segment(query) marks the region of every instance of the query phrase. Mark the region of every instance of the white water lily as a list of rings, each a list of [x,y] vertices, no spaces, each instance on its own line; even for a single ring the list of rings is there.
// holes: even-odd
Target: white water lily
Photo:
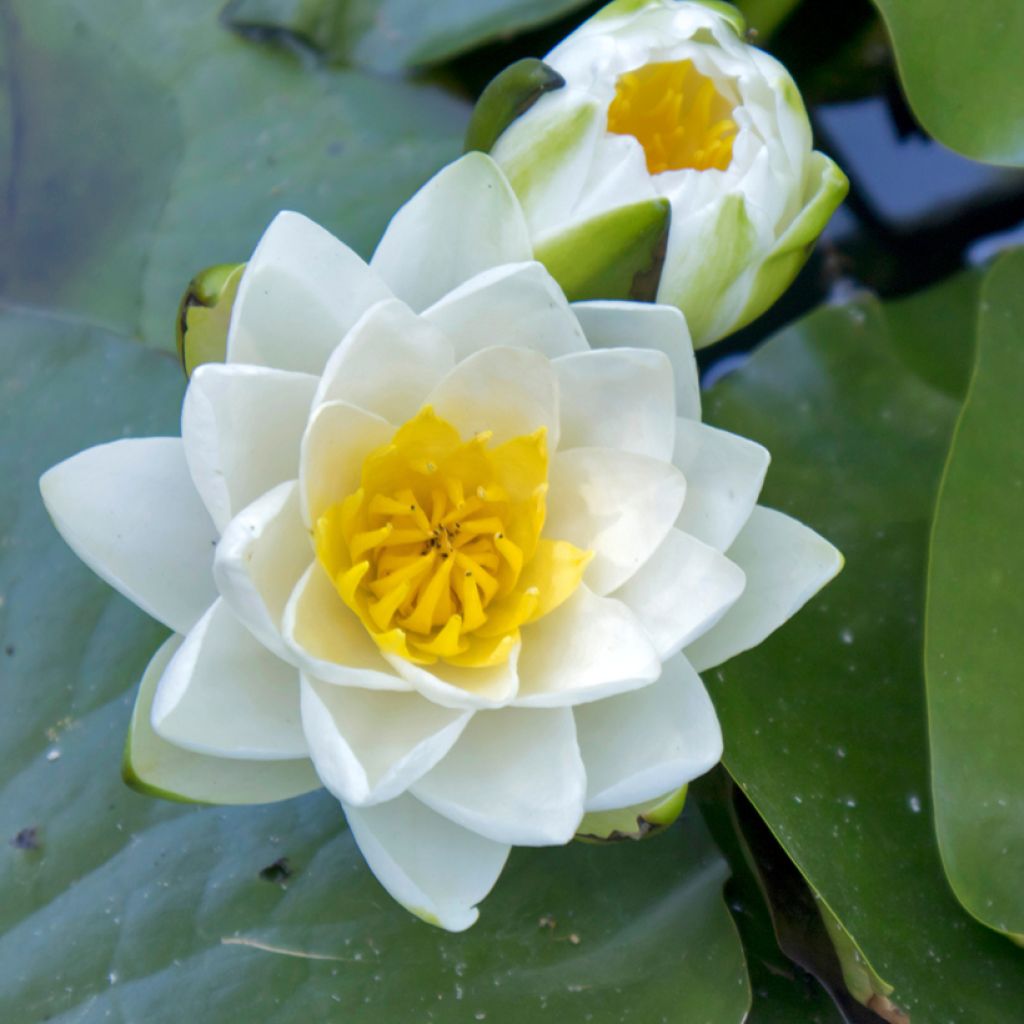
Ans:
[[[744,41],[742,16],[728,4],[658,0],[618,0],[598,12],[543,59],[565,80],[509,125],[490,151],[508,176],[523,205],[537,254],[568,287],[581,253],[615,252],[636,232],[643,232],[658,199],[670,204],[669,233],[656,301],[675,305],[685,312],[696,347],[707,345],[751,321],[775,301],[803,265],[814,242],[847,191],[847,179],[831,159],[812,149],[811,129],[798,89],[786,69],[775,59]]]
[[[394,898],[424,919],[456,931],[472,925],[512,846],[563,844],[572,838],[584,814],[639,804],[677,789],[717,762],[723,741],[698,672],[760,642],[838,570],[833,547],[793,519],[755,505],[769,457],[759,445],[702,424],[694,359],[683,316],[673,307],[621,302],[570,304],[532,254],[523,214],[503,175],[488,157],[473,153],[442,171],[394,217],[370,264],[298,213],[280,213],[261,240],[240,282],[229,329],[227,361],[198,367],[185,394],[181,437],[118,440],[80,453],[45,473],[40,486],[51,517],[76,553],[123,594],[174,631],[146,671],[134,716],[126,769],[136,784],[165,795],[223,803],[274,801],[323,785],[338,798],[369,866]]]

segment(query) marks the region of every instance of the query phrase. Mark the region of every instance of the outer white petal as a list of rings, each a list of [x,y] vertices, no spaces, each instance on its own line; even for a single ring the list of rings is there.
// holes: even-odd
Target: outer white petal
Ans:
[[[281,633],[284,608],[298,581],[314,558],[309,536],[301,518],[297,482],[290,481],[279,485],[258,499],[232,519],[216,548],[213,570],[218,590],[235,615],[265,647],[285,660],[294,661],[296,657],[284,642]]]
[[[592,159],[595,145],[603,133],[606,119],[599,103],[594,102],[585,91],[570,87],[550,91],[542,96],[526,114],[513,120],[492,147],[492,155],[507,175],[520,200],[534,239],[563,228],[572,220]]]
[[[703,671],[759,644],[791,617],[843,567],[842,555],[832,544],[792,517],[758,505],[728,552],[728,556],[746,572],[747,582],[743,595],[717,625],[687,648],[685,653],[698,671]]]
[[[299,477],[300,497],[303,520],[309,529],[313,529],[317,520],[331,505],[344,499],[359,488],[363,463],[368,453],[390,441],[396,429],[382,418],[346,402],[334,401],[319,406],[311,418],[301,442]]]
[[[331,352],[366,309],[391,294],[383,281],[350,249],[312,221],[298,213],[286,211],[278,214],[262,237],[243,274],[233,308],[228,337],[228,362],[247,363],[320,374]]]
[[[677,422],[676,443],[673,461],[686,477],[688,488],[682,510],[675,524],[677,528],[722,551],[726,550],[741,530],[756,504],[770,460],[769,452],[754,441],[699,423],[681,419]]]
[[[370,262],[398,297],[420,312],[468,279],[493,266],[531,259],[532,248],[522,210],[503,173],[488,156],[476,152],[467,154],[438,173],[393,217]]]
[[[479,916],[476,906],[490,891],[501,872],[510,850],[508,845],[495,843],[463,828],[430,810],[411,796],[404,795],[386,803],[363,809],[344,804],[344,810],[354,837],[368,865],[381,884],[395,900],[421,919],[451,931],[462,931],[471,926]]]
[[[167,799],[219,805],[261,804],[288,799],[320,788],[320,782],[308,758],[292,760],[250,760],[213,757],[187,750],[162,738],[153,731],[150,719],[154,693],[159,680],[173,655],[181,646],[183,638],[172,634],[152,657],[141,682],[132,717],[125,754],[124,769],[126,781],[135,789]]]
[[[586,811],[604,811],[641,803],[676,789],[708,771],[722,756],[722,737],[715,710],[698,675],[681,654],[666,663],[660,680],[642,690],[574,708],[578,735],[588,780]]]
[[[586,570],[585,581],[597,594],[608,594],[629,579],[647,560],[664,539],[688,499],[687,480],[672,464],[645,456],[607,448],[576,448],[557,453],[550,463],[548,506],[544,536],[570,541],[578,547],[594,551],[594,558]]]
[[[217,596],[210,567],[217,531],[193,486],[180,438],[145,438],[122,440],[88,449],[49,469],[39,481],[43,501],[58,531],[77,556],[105,581],[153,617],[180,633],[187,633]]]
[[[452,344],[440,329],[417,315],[404,303],[392,298],[371,307],[347,335],[329,359],[316,398],[317,404],[338,399],[359,407],[396,424],[401,424],[416,414],[428,392],[455,365]]]
[[[660,658],[664,661],[712,627],[741,596],[745,583],[745,574],[735,563],[715,549],[673,528],[646,563],[621,587],[612,594],[635,613],[653,642]]]
[[[443,297],[424,312],[422,316],[444,330],[454,343],[456,359],[461,360],[482,348],[494,346],[508,346],[535,349],[550,358],[588,349],[584,333],[557,283],[540,263],[530,262],[498,266],[482,272]]]
[[[303,676],[301,704],[303,726],[313,761],[324,785],[343,802],[358,805],[380,803],[400,795],[451,750],[473,713],[448,710],[434,704],[415,693],[378,692],[323,683]]]
[[[667,355],[672,365],[677,416],[700,421],[701,405],[697,366],[690,334],[683,314],[675,306],[617,301],[575,302],[572,307],[591,346],[598,349],[621,347],[651,348]]]
[[[220,599],[186,636],[184,643],[171,660],[159,682],[153,704],[152,725],[161,737],[191,751],[229,758],[264,759],[291,759],[309,756],[300,720],[298,671],[275,656],[255,640]]]
[[[412,787],[412,793],[428,806],[457,823],[492,840],[517,845],[561,845],[571,840],[582,817],[586,778],[575,735],[572,711],[566,707],[546,710],[509,709],[477,713],[448,755]]]
[[[232,516],[277,484],[297,477],[299,447],[318,380],[314,376],[246,365],[205,364],[194,370],[182,410],[182,439],[193,480],[218,529],[223,531]]]
[[[661,671],[661,664],[654,647],[636,616],[622,602],[597,596],[584,584],[560,607],[523,630],[523,651],[520,661],[520,688],[515,704],[519,706],[546,708],[571,705],[596,700],[644,686],[657,679]]]
[[[557,377],[548,359],[536,351],[521,348],[495,347],[476,352],[457,365],[435,388],[427,400],[437,414],[454,425],[466,439],[484,431],[493,431],[493,444],[499,444],[517,436],[529,434],[541,427],[546,427],[548,448],[552,451],[557,448],[559,432],[558,389]]]
[[[378,690],[410,691],[413,686],[392,670],[358,618],[343,602],[319,562],[314,562],[299,581],[284,610],[283,637],[305,674],[332,684]]]
[[[426,698],[445,707],[478,710],[504,707],[514,699],[519,689],[518,665],[520,645],[516,644],[505,662],[489,668],[466,668],[447,664],[441,661],[431,665],[417,665],[398,656],[385,655],[386,659],[397,673]]]
[[[601,351],[587,351],[553,360],[560,384],[561,449],[582,447],[613,448],[671,462],[674,444],[676,419],[671,364],[664,354],[649,349],[619,348]]]

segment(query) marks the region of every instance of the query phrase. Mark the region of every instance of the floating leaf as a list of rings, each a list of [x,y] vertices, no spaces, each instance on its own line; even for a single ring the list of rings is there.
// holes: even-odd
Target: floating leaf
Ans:
[[[760,348],[742,369],[718,383],[705,403],[710,421],[765,443],[774,456],[763,500],[808,522],[839,546],[846,556],[845,571],[802,612],[762,646],[705,675],[723,725],[726,765],[816,892],[826,901],[880,976],[895,987],[892,999],[915,1021],[1012,1021],[1024,999],[1024,976],[1019,949],[967,918],[946,884],[932,829],[922,657],[923,600],[928,536],[938,483],[959,403],[913,371],[903,353],[924,348],[925,338],[895,344],[886,307],[866,297],[844,307],[820,309]],[[899,331],[926,330],[935,361],[951,359],[971,339],[935,329],[922,317],[900,316]]]
[[[1024,5],[1012,0],[978,0],[968,5],[958,0],[873,0],[885,19],[893,42],[902,83],[912,108],[925,129],[942,143],[972,159],[1001,164],[1024,166],[1024,77],[1020,72],[1020,45],[1024,35]]]
[[[423,4],[421,0],[232,0],[225,9],[225,20],[239,29],[290,33],[323,53],[329,60],[389,72],[435,64],[492,41],[499,40],[559,18],[586,4],[587,0],[448,0],[444,3]]]
[[[470,107],[436,87],[304,65],[293,55],[245,42],[219,24],[216,7],[202,0],[142,0],[128,5],[112,0],[70,0],[57,4],[12,0],[3,7],[0,59],[7,71],[0,81],[0,181],[7,201],[0,205],[0,298],[81,316],[168,349],[175,345],[175,314],[181,294],[196,271],[215,262],[236,263],[247,258],[268,223],[281,208],[296,209],[316,219],[367,256],[394,211],[437,169],[459,153]]]
[[[1024,251],[1002,257],[986,278],[982,291],[975,372],[951,449],[936,512],[930,552],[925,655],[928,690],[933,795],[939,844],[950,885],[968,911],[993,929],[1024,936],[1024,763],[1019,752],[1024,731],[1024,424]]]

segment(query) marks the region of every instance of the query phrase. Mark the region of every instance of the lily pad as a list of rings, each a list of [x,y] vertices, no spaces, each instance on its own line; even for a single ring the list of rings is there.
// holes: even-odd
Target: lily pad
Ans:
[[[416,921],[387,896],[364,865],[336,802],[322,791],[272,805],[221,809],[189,806],[140,796],[121,782],[121,755],[137,682],[166,633],[92,575],[67,550],[47,520],[36,486],[40,471],[85,445],[128,435],[175,432],[184,382],[176,358],[65,318],[9,310],[0,312],[0,345],[8,358],[0,433],[15,442],[0,447],[0,649],[4,713],[0,718],[0,1012],[1,1021],[268,1021],[503,1021],[530,1015],[599,1022],[679,1020],[740,1024],[751,1004],[743,951],[721,894],[728,869],[696,816],[645,842],[516,851],[474,929],[452,936]]]
[[[366,256],[393,213],[434,171],[459,154],[469,112],[468,103],[432,85],[380,78],[369,74],[306,66],[293,54],[245,42],[219,23],[216,7],[202,0],[144,0],[128,5],[111,0],[71,0],[58,4],[10,0],[0,14],[0,186],[7,201],[0,208],[0,298],[77,315],[165,348],[174,347],[176,305],[194,273],[213,263],[244,261],[273,215],[282,208],[297,209],[325,225]]]
[[[1024,77],[1020,73],[1020,43],[1024,36],[1024,5],[1006,0],[978,0],[968,5],[956,0],[874,0],[887,24],[895,50],[900,77],[911,106],[924,128],[943,144],[973,159],[1003,165],[1024,166],[1024,121],[1019,114],[1024,104]]]
[[[329,60],[392,72],[406,68],[433,65],[489,42],[499,40],[552,21],[586,5],[587,0],[450,0],[444,3],[423,4],[420,0],[231,0],[225,11],[226,21],[240,29],[283,31],[295,36],[322,52]]]
[[[787,852],[881,977],[894,986],[893,1001],[917,1021],[975,1022],[1013,1020],[1024,1000],[1021,951],[966,916],[947,885],[932,828],[922,654],[925,570],[934,501],[959,402],[916,372],[903,353],[923,349],[923,341],[896,344],[887,307],[866,296],[845,306],[820,309],[768,342],[738,371],[713,388],[704,405],[711,421],[764,443],[774,455],[763,500],[806,521],[838,545],[846,557],[846,569],[814,601],[764,645],[705,675],[723,726],[726,765]],[[928,330],[933,360],[948,360],[972,339],[929,326],[930,317],[897,317],[900,331]]]
[[[1024,936],[1024,767],[1019,751],[1024,729],[1024,546],[1022,528],[1024,501],[1024,343],[1024,251],[1002,257],[986,278],[981,295],[976,368],[951,449],[935,517],[930,556],[925,650],[936,828],[945,868],[954,892],[971,914],[992,928]]]

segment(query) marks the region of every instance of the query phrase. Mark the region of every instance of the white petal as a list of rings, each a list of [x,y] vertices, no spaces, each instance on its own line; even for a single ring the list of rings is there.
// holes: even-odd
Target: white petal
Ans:
[[[557,378],[549,360],[538,352],[522,348],[494,347],[476,352],[460,363],[437,386],[427,400],[437,414],[454,425],[465,440],[483,431],[493,431],[493,444],[499,444],[517,436],[531,434],[542,426],[547,429],[547,443],[550,451],[554,451],[558,443],[559,422]]]
[[[738,534],[750,515],[759,495],[770,460],[768,451],[751,440],[696,422],[680,419],[677,423],[676,444],[673,461],[687,479],[687,495],[675,527],[722,551],[726,550]]]
[[[615,348],[623,346],[654,349],[667,355],[672,365],[677,416],[700,420],[701,406],[697,366],[690,334],[683,314],[675,306],[619,301],[589,301],[574,303],[572,307],[591,346],[596,349]]]
[[[592,701],[641,687],[658,678],[662,667],[650,639],[632,612],[622,602],[597,596],[585,585],[581,585],[568,600],[555,610],[523,630],[523,651],[520,661],[520,689],[515,705],[530,707],[557,707]]]
[[[394,435],[395,428],[378,416],[342,401],[334,401],[319,406],[310,420],[301,443],[300,466],[300,495],[303,519],[308,529],[313,529],[318,518],[331,506],[359,489],[363,464],[368,453],[388,443]]]
[[[393,298],[372,306],[349,332],[328,361],[316,398],[317,404],[327,401],[342,400],[396,424],[401,424],[416,414],[430,390],[455,364],[452,345],[442,330],[415,314],[405,303]]]
[[[645,564],[622,586],[611,595],[626,604],[637,616],[653,642],[663,662],[712,627],[740,596],[744,588],[745,576],[742,570],[717,550],[673,528]]]
[[[698,675],[681,654],[666,663],[660,680],[636,692],[574,708],[578,735],[588,780],[586,811],[606,811],[641,803],[676,789],[709,771],[722,756],[722,736],[714,708]]]
[[[182,438],[192,478],[218,529],[223,531],[231,517],[274,486],[297,476],[300,443],[318,381],[314,376],[245,365],[206,364],[197,368],[191,379],[182,410]]]
[[[284,608],[298,581],[314,558],[309,536],[301,519],[297,482],[291,481],[279,485],[239,513],[229,524],[216,548],[213,571],[218,590],[236,616],[260,642],[279,657],[294,662],[294,655],[284,642],[281,633]]]
[[[586,569],[585,581],[598,594],[608,594],[629,579],[647,560],[664,539],[688,499],[686,479],[672,464],[641,455],[605,448],[576,448],[557,453],[550,464],[547,518],[543,534],[550,538],[570,541],[578,547],[594,551],[594,559]]]
[[[296,669],[269,652],[250,635],[222,600],[218,600],[186,637],[183,645],[171,660],[158,685],[152,709],[152,723],[156,732],[168,741],[200,753],[229,758],[268,759],[300,758],[309,755],[301,727],[299,700],[299,677]]]
[[[331,352],[366,309],[391,295],[386,285],[357,254],[312,221],[298,213],[287,211],[278,214],[263,236],[243,272],[233,309],[228,337],[228,361],[320,374]]]
[[[520,645],[516,644],[505,662],[492,667],[482,668],[468,668],[451,665],[441,661],[430,665],[417,665],[398,656],[386,654],[385,658],[398,674],[428,699],[445,707],[479,710],[504,707],[514,699],[519,689],[518,666]]]
[[[180,438],[145,438],[122,440],[88,449],[49,469],[39,481],[43,502],[58,531],[77,556],[105,581],[153,617],[179,633],[186,633],[217,597],[210,566],[217,532],[192,483]]]
[[[494,346],[506,346],[535,349],[550,358],[588,349],[582,330],[557,283],[539,262],[504,264],[482,272],[443,297],[424,312],[422,316],[444,330],[454,343],[456,360],[461,360],[482,348]]]
[[[835,547],[815,532],[787,515],[758,505],[728,552],[728,557],[745,571],[747,582],[743,595],[714,628],[702,636],[686,649],[686,655],[698,671],[703,671],[759,644],[791,617],[843,567],[843,557]]]
[[[362,806],[387,801],[399,795],[447,754],[461,734],[473,712],[444,709],[413,693],[377,692],[319,682],[304,676],[302,680],[302,720],[311,756],[324,785],[343,802]]]
[[[393,217],[370,262],[396,295],[419,312],[473,276],[493,266],[531,259],[532,249],[521,208],[504,175],[488,156],[476,152],[467,154],[438,173]]]
[[[411,796],[405,795],[386,803],[363,809],[344,804],[344,810],[354,837],[371,871],[393,898],[417,917],[453,932],[462,931],[471,926],[479,916],[476,906],[490,891],[501,872],[510,850],[510,846],[492,842],[462,828],[430,810]]]
[[[392,670],[360,620],[343,602],[319,562],[314,562],[300,580],[285,608],[283,620],[283,636],[306,674],[332,684],[378,690],[410,691],[414,688]]]
[[[614,448],[670,462],[673,454],[676,418],[671,366],[667,357],[660,352],[634,348],[619,348],[610,350],[584,352],[555,359],[552,364],[558,375],[560,391],[561,432],[560,449],[583,447]]]
[[[166,799],[220,805],[262,804],[288,799],[320,788],[321,784],[308,758],[292,760],[252,760],[217,758],[187,750],[165,740],[152,730],[151,709],[157,684],[171,658],[181,645],[183,638],[173,634],[154,654],[143,677],[133,712],[125,754],[124,768],[126,781],[135,789]]]
[[[514,119],[497,140],[492,150],[493,157],[501,166],[519,197],[533,237],[540,238],[546,233],[561,230],[571,221],[592,161],[595,144],[605,130],[606,120],[601,105],[590,98],[586,90],[569,87],[550,91],[541,97],[526,116]]]
[[[510,709],[477,713],[448,755],[412,787],[413,794],[429,807],[457,823],[492,840],[517,845],[561,845],[571,840],[582,817],[586,778],[576,739],[571,709],[530,710]]]

